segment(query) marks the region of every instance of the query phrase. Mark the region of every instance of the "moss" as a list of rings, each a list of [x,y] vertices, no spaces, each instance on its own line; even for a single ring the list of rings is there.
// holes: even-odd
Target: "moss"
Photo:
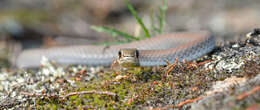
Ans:
[[[103,109],[136,109],[140,107],[147,106],[151,106],[155,107],[165,105],[172,104],[176,105],[180,102],[185,100],[190,99],[196,98],[201,95],[210,88],[213,82],[222,80],[233,75],[241,76],[255,76],[257,71],[260,71],[260,64],[255,61],[248,61],[245,66],[241,68],[238,72],[231,73],[223,72],[216,72],[209,70],[204,69],[202,66],[194,67],[190,67],[190,63],[178,63],[169,73],[167,67],[153,68],[136,68],[130,71],[120,72],[102,72],[97,75],[100,77],[96,77],[90,81],[75,81],[76,86],[72,87],[71,85],[67,84],[67,89],[64,89],[64,94],[67,94],[71,92],[82,91],[90,91],[94,90],[101,91],[109,91],[117,94],[117,96],[112,96],[92,94],[79,95],[75,96],[71,96],[67,99],[62,101],[55,99],[37,99],[37,108],[54,108],[61,109],[59,108],[68,109],[86,108]],[[128,77],[115,81],[115,78],[120,75],[124,75]],[[244,108],[248,107],[247,103]],[[67,83],[66,81],[63,83]]]

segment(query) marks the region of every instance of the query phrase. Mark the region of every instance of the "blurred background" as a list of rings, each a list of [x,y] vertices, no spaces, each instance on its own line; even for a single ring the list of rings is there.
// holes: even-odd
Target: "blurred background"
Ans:
[[[115,40],[110,34],[97,32],[89,27],[93,25],[100,26],[105,26],[115,28],[133,35],[142,35],[143,32],[140,26],[131,14],[126,5],[125,0],[0,0],[0,66],[7,66],[16,59],[9,59],[19,54],[23,49],[36,48],[43,48],[55,46],[72,45],[78,45],[95,44],[99,42],[106,42]],[[245,35],[248,32],[260,25],[259,0],[168,0],[167,2],[168,8],[166,12],[166,19],[164,29],[164,33],[194,30],[210,30],[219,41],[234,40],[239,36]],[[155,15],[159,12],[159,7],[163,5],[163,0],[130,0],[130,1],[148,28],[149,28],[154,21],[151,16]]]

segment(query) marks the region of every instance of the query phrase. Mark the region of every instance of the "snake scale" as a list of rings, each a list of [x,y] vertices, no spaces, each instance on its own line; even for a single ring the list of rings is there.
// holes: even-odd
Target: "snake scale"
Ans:
[[[213,37],[210,32],[206,31],[192,31],[188,32],[180,32],[165,34],[138,41],[136,41],[126,44],[107,46],[82,45],[74,46],[70,46],[56,47],[44,49],[32,49],[23,51],[17,58],[16,62],[16,66],[20,68],[29,68],[38,67],[42,64],[40,62],[43,56],[44,56],[50,60],[54,61],[59,64],[80,64],[94,66],[110,66],[115,59],[117,59],[117,54],[120,49],[125,48],[137,48],[139,52],[139,60],[140,66],[153,66],[164,65],[166,64],[165,60],[167,60],[171,63],[175,61],[177,57],[179,61],[184,60],[192,60],[202,56],[207,53],[211,51],[215,46],[215,41]]]

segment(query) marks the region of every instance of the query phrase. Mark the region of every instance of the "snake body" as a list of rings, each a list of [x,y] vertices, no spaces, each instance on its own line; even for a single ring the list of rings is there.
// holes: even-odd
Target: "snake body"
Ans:
[[[54,61],[60,64],[81,64],[95,66],[107,66],[111,65],[113,61],[117,58],[118,51],[122,48],[137,48],[139,52],[139,60],[140,66],[151,66],[164,65],[166,64],[165,60],[166,60],[172,63],[178,58],[179,61],[184,60],[192,60],[201,56],[211,51],[215,46],[215,41],[213,36],[207,31],[197,31],[195,32],[183,32],[173,33],[161,35],[147,39],[142,40],[133,42],[126,44],[115,45],[109,46],[95,46],[91,45],[71,46],[57,47],[45,49],[33,49],[24,51],[17,57],[16,66],[20,68],[27,68],[38,67],[42,64],[40,62],[43,56],[44,56],[50,60]]]

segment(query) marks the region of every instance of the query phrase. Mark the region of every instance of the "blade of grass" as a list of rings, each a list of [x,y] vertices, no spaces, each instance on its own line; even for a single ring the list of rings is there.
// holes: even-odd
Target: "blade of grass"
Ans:
[[[163,5],[159,7],[159,15],[154,15],[154,13],[153,11],[150,15],[151,23],[151,30],[153,31],[149,31],[154,35],[155,34],[162,34],[163,32],[163,28],[165,24],[165,19],[166,11],[168,7],[167,6],[167,0],[163,0]],[[156,24],[154,23],[158,23],[158,27],[154,25]],[[158,17],[157,18],[155,21],[154,17]]]
[[[154,16],[153,12],[151,12],[149,16],[151,21],[151,25],[150,29],[152,30],[151,32],[152,36],[156,31],[155,23]]]
[[[163,5],[164,6],[160,7],[160,16],[158,17],[160,22],[159,32],[161,35],[163,28],[163,27],[165,24],[165,19],[166,11],[168,7],[167,4],[167,0],[163,0]]]
[[[121,36],[125,38],[126,40],[130,41],[135,40],[139,40],[139,38],[135,37],[124,32],[119,31],[115,29],[101,26],[91,26],[91,30],[92,29],[98,32],[105,32],[111,34],[111,35],[116,37],[117,36]]]
[[[153,36],[157,34],[158,33],[160,33],[159,30],[160,29],[156,27],[155,23],[157,22],[154,17],[155,17],[154,13],[153,11],[150,15],[151,23],[151,27],[150,27],[152,31],[150,31],[152,35]]]
[[[135,17],[138,23],[139,23],[143,30],[145,34],[145,37],[150,38],[150,35],[148,30],[144,24],[142,20],[137,14],[135,10],[131,4],[130,4],[129,0],[125,0],[128,8],[133,16]]]

